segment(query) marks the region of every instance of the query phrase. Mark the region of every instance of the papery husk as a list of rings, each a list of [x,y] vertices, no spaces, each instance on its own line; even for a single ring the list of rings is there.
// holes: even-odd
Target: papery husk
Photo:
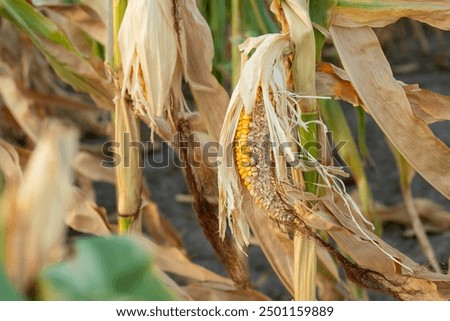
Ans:
[[[122,86],[122,96],[127,90],[134,102],[135,111],[137,115],[147,117],[153,126],[157,126],[156,117],[164,116],[169,118],[178,113],[183,114],[187,109],[186,103],[181,92],[181,80],[183,76],[188,83],[211,138],[217,139],[228,101],[228,96],[223,88],[212,75],[213,46],[210,32],[206,22],[198,11],[195,1],[174,2],[161,0],[155,1],[149,1],[137,0],[129,3],[122,23],[119,35],[119,42],[124,72],[124,82]]]
[[[269,88],[275,92],[286,91],[283,61],[281,57],[284,51],[290,51],[289,37],[278,34],[271,34],[249,39],[241,47],[244,58],[257,45],[257,49],[243,67],[241,74],[241,78],[233,92],[224,122],[228,126],[222,127],[220,143],[224,153],[218,157],[219,165],[218,170],[219,182],[219,224],[221,236],[224,237],[228,218],[228,223],[238,245],[249,245],[249,228],[245,214],[241,211],[242,201],[242,195],[241,190],[244,188],[240,182],[240,178],[235,167],[236,162],[232,147],[240,115],[243,109],[247,115],[251,113],[257,97],[257,90],[261,87],[265,100],[271,106],[265,107],[273,120],[270,136],[272,142],[276,142],[277,146],[288,141],[282,126],[286,128],[289,124],[280,124],[269,101]],[[290,155],[293,160],[293,151],[288,147]],[[276,100],[281,101],[275,94]],[[267,68],[258,68],[265,65]],[[278,153],[275,147],[273,152]],[[280,159],[276,158],[279,164]]]

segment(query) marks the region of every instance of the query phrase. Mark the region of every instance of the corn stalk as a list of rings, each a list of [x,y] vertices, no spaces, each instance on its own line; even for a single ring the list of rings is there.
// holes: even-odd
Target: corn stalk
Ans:
[[[113,64],[114,77],[116,90],[115,107],[115,140],[118,144],[120,157],[116,166],[116,174],[117,182],[116,186],[118,219],[118,233],[123,234],[127,233],[139,214],[141,187],[141,170],[139,166],[140,152],[138,148],[133,147],[133,142],[140,142],[140,137],[139,122],[134,116],[130,105],[130,101],[121,95],[120,81],[121,75],[121,70],[120,55],[118,41],[118,35],[120,26],[127,4],[127,0],[115,0],[113,6],[113,37],[114,41]]]
[[[292,88],[303,96],[316,97],[315,80],[315,59],[316,55],[314,34],[309,15],[308,3],[304,0],[282,1],[282,9],[288,24],[283,24],[284,32],[289,32],[294,46],[294,52],[292,64]],[[317,258],[315,241],[298,231],[294,235],[294,299],[299,301],[316,300],[316,276]],[[319,118],[317,102],[316,98],[301,98],[299,102],[302,120],[307,124],[307,128],[299,128],[300,143],[302,151],[311,155],[314,159],[318,159],[319,154],[318,143],[318,130],[316,122]],[[296,184],[312,194],[317,194],[318,173],[314,170],[302,172],[303,182],[299,175],[294,176]],[[295,19],[293,15],[289,13],[294,10],[300,10],[305,14],[304,19]],[[315,206],[312,201],[309,206]]]

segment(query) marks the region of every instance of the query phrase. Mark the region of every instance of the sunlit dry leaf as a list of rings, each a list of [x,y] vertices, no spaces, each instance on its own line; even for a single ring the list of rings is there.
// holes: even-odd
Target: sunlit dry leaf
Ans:
[[[404,89],[411,105],[412,110],[417,116],[423,120],[428,124],[443,121],[450,120],[450,97],[448,96],[436,93],[423,89]]]
[[[73,229],[83,233],[86,233],[99,236],[109,235],[117,229],[108,223],[108,219],[104,208],[100,207],[93,201],[86,197],[82,191],[76,188],[72,187],[72,191],[74,200],[74,203],[69,212],[65,220],[66,224]]]
[[[344,78],[348,78],[344,71],[342,71],[338,68],[334,68],[334,66],[330,64],[324,63],[319,63],[317,67],[316,80],[317,95],[324,96],[331,96],[337,99],[343,100],[350,103],[354,106],[362,105],[362,102],[359,97],[357,93],[349,80]]]
[[[450,110],[448,107],[450,104],[450,97],[419,88],[417,85],[410,85],[399,82],[406,94],[410,104],[413,114],[428,124],[450,119]],[[331,96],[337,99],[343,100],[355,106],[361,105],[368,112],[367,108],[364,105],[349,79],[347,73],[342,69],[328,63],[319,63],[317,67],[316,82],[317,94],[320,96]]]
[[[356,27],[366,26],[377,27],[382,27],[395,22],[402,17],[406,17],[426,23],[438,28],[446,30],[450,30],[450,3],[446,0],[423,1],[421,0],[394,0],[381,2],[372,0],[339,0],[337,5],[333,13],[332,22],[335,26]]]
[[[434,135],[428,126],[413,115],[405,93],[392,76],[392,72],[375,35],[369,27],[351,28],[332,26],[330,29],[334,42],[346,71],[365,106],[385,134],[417,172],[446,197],[450,199],[450,152],[448,147]],[[377,64],[372,63],[377,60]]]
[[[71,162],[77,150],[77,133],[74,129],[55,122],[50,122],[39,138],[39,142],[28,163],[22,184],[13,184],[7,185],[5,193],[7,201],[3,203],[3,211],[6,215],[6,266],[8,274],[18,288],[24,293],[32,283],[36,275],[45,264],[60,258],[58,250],[64,247],[64,241],[66,230],[64,224],[68,209],[70,208],[73,196],[71,192],[72,176]]]

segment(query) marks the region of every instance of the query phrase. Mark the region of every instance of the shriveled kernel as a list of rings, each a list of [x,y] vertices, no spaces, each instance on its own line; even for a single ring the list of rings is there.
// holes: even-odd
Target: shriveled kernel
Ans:
[[[262,95],[262,89],[259,88],[251,114],[246,114],[244,109],[241,113],[234,139],[234,149],[237,168],[242,182],[248,189],[256,204],[261,208],[267,211],[269,215],[273,220],[284,224],[296,218],[291,215],[288,215],[278,192],[279,183],[275,178],[275,174],[272,168],[273,157],[268,139],[270,133],[265,104]],[[269,97],[271,105],[276,108],[275,94],[269,89]]]

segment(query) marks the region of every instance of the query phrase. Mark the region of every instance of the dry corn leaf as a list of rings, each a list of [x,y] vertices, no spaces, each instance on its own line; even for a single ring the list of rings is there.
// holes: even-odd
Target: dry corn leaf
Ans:
[[[394,155],[399,173],[403,199],[409,216],[411,220],[412,226],[415,234],[423,251],[434,271],[442,273],[441,269],[431,244],[427,236],[421,220],[420,219],[418,212],[415,206],[411,188],[412,181],[416,173],[411,166],[395,148],[391,143],[389,146]]]
[[[420,118],[428,124],[443,121],[450,120],[450,97],[448,96],[436,93],[424,89],[410,88],[412,89],[405,88],[406,94],[411,105],[412,110],[416,116]]]
[[[178,23],[180,30],[178,36],[181,41],[181,46],[180,50],[183,54],[183,59],[185,66],[185,77],[188,82],[198,108],[202,116],[209,134],[213,140],[217,141],[219,136],[229,99],[228,95],[212,74],[212,63],[214,54],[212,37],[207,23],[199,11],[195,0],[185,0],[184,5],[180,4],[180,17]]]
[[[160,215],[158,207],[156,203],[151,200],[147,197],[143,197],[143,202],[141,211],[144,225],[152,240],[159,245],[166,246],[172,246],[179,249],[183,252],[184,248],[183,243],[181,238],[174,226],[167,219]]]
[[[400,252],[393,249],[389,249],[388,245],[379,239],[373,238],[385,251],[390,250],[388,251],[404,264],[413,270],[413,272],[401,272],[401,267],[395,264],[390,260],[368,241],[358,236],[347,231],[338,230],[329,232],[340,248],[347,253],[361,266],[367,269],[375,272],[375,280],[365,279],[367,275],[357,281],[364,285],[379,290],[388,289],[396,298],[404,300],[448,300],[450,297],[450,277],[445,275],[428,271],[423,267],[413,262]],[[349,277],[356,277],[350,272]]]
[[[318,298],[322,301],[340,301],[346,300],[350,299],[348,293],[337,285],[334,280],[327,277],[327,276],[317,272],[317,294]]]
[[[78,173],[91,180],[96,182],[100,181],[115,184],[115,177],[114,168],[110,167],[101,166],[102,162],[101,158],[97,157],[90,153],[84,151],[80,151],[76,156],[74,160],[74,168]]]
[[[450,97],[419,88],[417,85],[410,85],[399,82],[402,86],[408,98],[413,114],[428,124],[441,121],[450,120]],[[333,65],[326,63],[319,63],[317,67],[316,82],[317,94],[320,96],[331,96],[337,99],[343,100],[355,106],[362,106],[367,110],[350,81],[345,71]]]
[[[247,215],[250,226],[265,256],[282,283],[292,296],[294,293],[293,277],[294,273],[293,244],[292,240],[277,227],[272,222],[263,210],[253,204],[254,203],[248,192],[249,191],[244,191],[244,197],[242,206],[245,213],[251,213],[251,215]]]
[[[0,62],[0,94],[5,104],[15,119],[22,129],[33,142],[37,141],[42,125],[42,121],[40,118],[31,107],[32,101],[21,92],[13,78],[11,69],[3,63]]]
[[[443,206],[429,199],[421,198],[414,198],[414,205],[426,229],[435,232],[443,232],[450,229],[450,212],[446,210]],[[393,222],[406,225],[411,225],[411,220],[407,212],[405,204],[401,203],[393,206],[388,206],[377,204],[377,211],[381,220],[385,222]]]
[[[22,184],[10,184],[6,186],[4,207],[3,212],[6,216],[6,266],[8,274],[18,288],[24,293],[29,287],[40,269],[47,263],[60,258],[58,250],[64,247],[64,242],[66,230],[64,224],[67,212],[71,205],[72,199],[71,187],[72,179],[71,161],[77,150],[77,133],[74,129],[53,121],[50,121],[40,136],[39,141],[27,165]]]
[[[47,55],[46,56],[50,63],[57,57],[58,63],[53,65],[53,67],[60,78],[69,83],[77,91],[89,93],[91,97],[99,108],[111,110],[113,105],[112,100],[114,96],[114,89],[113,85],[104,75],[104,71],[103,64],[100,60],[96,59],[89,61],[83,57],[80,53],[69,51],[65,48],[47,40],[43,39],[42,41],[45,45]],[[59,69],[59,66],[64,66],[64,69]],[[70,72],[75,73],[76,77],[69,73]]]
[[[243,203],[243,211],[253,214],[248,216],[250,227],[267,259],[275,272],[287,290],[293,295],[294,291],[293,283],[294,253],[293,240],[287,235],[281,231],[279,227],[274,224],[264,212],[264,211],[254,204],[247,191],[245,191]],[[336,263],[327,251],[319,247],[317,250],[318,259],[331,275],[339,284],[343,285]]]
[[[417,172],[446,197],[450,199],[450,152],[447,146],[434,135],[426,124],[414,116],[405,93],[392,76],[392,72],[374,32],[368,27],[351,28],[332,26],[330,30],[339,55],[353,85],[367,109],[388,138]]]
[[[331,96],[337,99],[343,100],[350,103],[354,106],[363,105],[356,91],[353,87],[347,76],[343,70],[332,65],[327,63],[320,63],[317,65],[316,80],[316,85],[317,95],[324,96]]]
[[[22,181],[23,176],[18,153],[17,152],[14,147],[4,140],[0,139],[0,171],[8,184],[9,181],[19,185]]]
[[[160,280],[172,291],[173,291],[176,296],[178,300],[187,301],[191,301],[193,300],[184,289],[183,289],[172,279],[163,271],[157,266],[155,266],[157,265],[153,266],[153,272],[158,278]]]
[[[154,257],[156,265],[162,270],[168,273],[172,273],[191,280],[196,280],[200,282],[210,282],[233,286],[233,282],[229,279],[221,276],[201,266],[194,263],[178,248],[166,246],[160,246],[148,239],[143,239],[142,237],[141,242],[149,251]]]
[[[191,297],[196,301],[268,301],[271,299],[259,292],[254,290],[236,290],[232,287],[221,284],[208,283],[202,284],[194,283],[187,286],[181,288]]]
[[[65,221],[67,225],[71,227],[71,228],[80,232],[100,236],[108,235],[115,231],[115,227],[109,224],[105,209],[99,206],[93,201],[84,195],[84,192],[76,188],[72,187],[72,191],[74,199],[74,204],[70,210],[68,215]]]
[[[373,27],[382,27],[395,22],[402,17],[406,17],[426,23],[438,28],[446,30],[450,30],[450,3],[446,0],[435,0],[431,1],[413,0],[394,0],[388,1],[366,0],[339,0],[337,5],[334,10],[331,23],[337,26],[352,27],[370,26]]]
[[[68,20],[72,25],[84,31],[89,36],[102,44],[106,44],[107,38],[106,25],[96,12],[87,5],[75,5],[43,3],[43,1],[39,1],[40,3],[36,7],[42,10],[43,9],[51,18],[55,23],[59,20],[55,15],[61,16]],[[73,40],[71,33],[67,33],[69,37]],[[80,35],[82,33],[76,32]]]
[[[429,271],[383,241],[362,225],[351,227],[349,219],[341,215],[336,215],[337,211],[334,204],[327,204],[328,208],[334,213],[333,215],[338,218],[339,224],[331,224],[328,229],[328,233],[333,237],[339,247],[347,253],[362,267],[379,273],[377,278],[379,283],[399,298],[407,300],[416,299],[414,300],[437,299],[446,300],[450,294],[450,277]],[[327,217],[327,213],[321,213],[321,218]],[[329,219],[328,224],[333,220]],[[370,286],[370,282],[365,286]]]

